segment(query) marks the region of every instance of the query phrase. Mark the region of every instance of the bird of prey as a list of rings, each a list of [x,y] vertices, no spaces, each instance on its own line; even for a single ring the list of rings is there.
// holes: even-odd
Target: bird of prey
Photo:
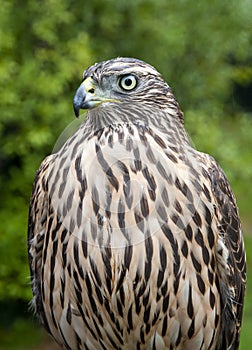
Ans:
[[[83,80],[74,97],[74,109],[77,117],[81,108],[88,110],[85,120],[58,152],[47,157],[42,163],[36,175],[30,204],[28,244],[34,307],[43,325],[61,347],[70,350],[125,349],[195,349],[238,349],[246,280],[244,244],[236,202],[229,184],[221,168],[211,156],[197,151],[191,146],[184,128],[183,114],[169,86],[155,68],[141,60],[130,58],[117,58],[97,63],[85,70]]]

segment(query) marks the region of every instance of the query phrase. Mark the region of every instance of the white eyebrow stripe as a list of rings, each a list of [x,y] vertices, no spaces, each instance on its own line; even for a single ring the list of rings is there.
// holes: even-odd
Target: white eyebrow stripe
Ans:
[[[110,67],[110,73],[112,70],[115,74],[115,72],[119,72],[121,75],[132,74],[140,74],[138,73],[145,75],[152,74],[150,75],[160,76],[160,74],[155,70],[150,67],[142,67],[138,65],[137,67],[135,66],[124,68],[117,65],[119,64],[115,64],[115,65]]]

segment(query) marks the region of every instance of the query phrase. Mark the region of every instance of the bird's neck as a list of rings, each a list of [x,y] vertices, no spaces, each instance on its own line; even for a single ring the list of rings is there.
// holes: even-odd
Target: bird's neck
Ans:
[[[173,143],[184,144],[189,144],[188,136],[184,128],[184,123],[183,114],[176,104],[171,104],[165,109],[157,108],[153,110],[148,106],[144,105],[138,106],[135,104],[127,107],[126,109],[124,104],[111,104],[92,109],[88,112],[85,123],[85,128],[88,132],[89,135],[97,133],[101,129],[115,125],[124,124],[131,124],[148,127],[157,130],[165,135],[169,138],[169,134],[173,134]]]

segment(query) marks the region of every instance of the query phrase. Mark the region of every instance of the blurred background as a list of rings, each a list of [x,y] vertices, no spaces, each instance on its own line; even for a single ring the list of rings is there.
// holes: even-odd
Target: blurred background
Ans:
[[[246,244],[248,265],[248,281],[240,349],[246,350],[252,342],[252,210],[252,2],[248,0],[204,0],[196,2],[188,0],[96,0],[89,1],[72,0],[23,0],[1,0],[0,13],[0,225],[0,350],[17,349],[35,350],[56,349],[29,310],[31,295],[27,257],[27,217],[31,190],[35,172],[43,158],[50,154],[59,135],[74,118],[72,103],[73,95],[81,80],[82,71],[95,62],[119,56],[132,56],[147,61],[158,69],[172,88],[185,114],[186,128],[197,149],[211,154],[221,164],[234,190],[240,211]]]

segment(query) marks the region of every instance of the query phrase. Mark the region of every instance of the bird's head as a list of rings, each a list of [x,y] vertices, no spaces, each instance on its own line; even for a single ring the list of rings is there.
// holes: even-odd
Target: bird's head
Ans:
[[[75,114],[78,118],[80,109],[92,109],[99,106],[104,107],[113,104],[121,104],[129,106],[137,105],[140,108],[145,106],[163,108],[173,96],[170,88],[155,68],[145,62],[132,58],[117,58],[110,60],[95,64],[84,71],[83,76],[83,80],[74,97],[74,108]]]

